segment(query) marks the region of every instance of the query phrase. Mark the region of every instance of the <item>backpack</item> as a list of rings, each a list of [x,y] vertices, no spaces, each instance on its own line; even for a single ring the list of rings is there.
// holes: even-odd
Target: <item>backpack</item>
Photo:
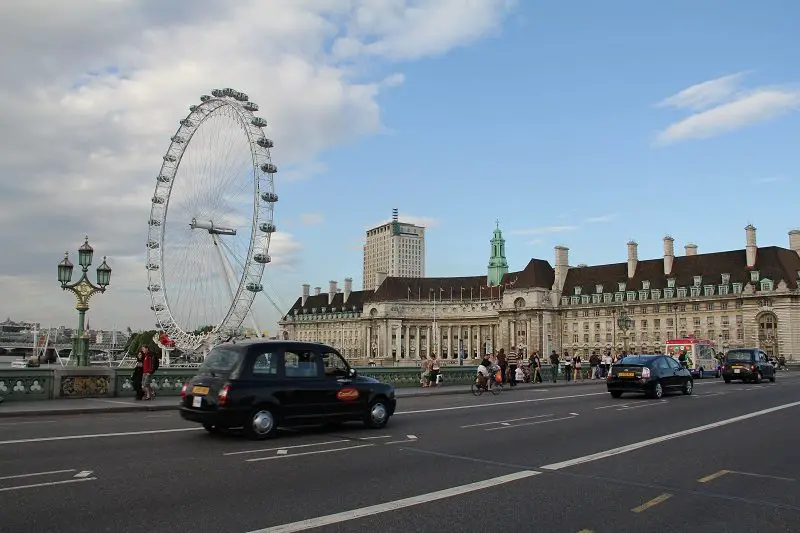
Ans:
[[[152,363],[153,373],[154,373],[159,369],[160,361],[160,357],[154,354],[150,357],[152,357]]]

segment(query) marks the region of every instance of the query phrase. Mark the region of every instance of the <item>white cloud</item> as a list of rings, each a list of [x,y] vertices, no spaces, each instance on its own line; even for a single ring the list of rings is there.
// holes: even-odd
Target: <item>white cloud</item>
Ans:
[[[0,134],[0,198],[4,198],[0,220],[16,229],[0,234],[0,247],[14,252],[0,255],[0,291],[7,306],[0,314],[58,324],[72,324],[75,316],[67,296],[58,291],[54,271],[63,249],[75,250],[87,232],[98,254],[108,254],[114,273],[110,292],[98,297],[91,311],[94,325],[150,326],[153,320],[145,287],[144,250],[150,201],[162,156],[177,125],[200,96],[221,85],[247,92],[269,122],[267,134],[274,138],[276,164],[287,172],[276,175],[277,193],[287,179],[304,179],[327,170],[315,159],[320,152],[360,136],[382,132],[378,94],[405,81],[392,60],[412,61],[466,45],[497,29],[513,3],[499,0],[448,1],[384,0],[250,0],[235,2],[196,0],[189,3],[122,0],[113,2],[30,0],[0,3],[0,48],[6,51],[0,77]],[[277,277],[301,261],[303,248],[288,233],[277,232],[272,242],[269,275]],[[276,318],[273,309],[258,313]]]
[[[557,226],[551,226],[536,228],[516,230],[511,233],[516,235],[541,235],[567,232],[577,230],[579,226],[569,225],[559,225]]]
[[[528,241],[528,244],[531,245],[538,245],[542,243],[543,242],[542,239],[535,239]]]
[[[324,215],[320,213],[306,213],[300,215],[300,221],[302,225],[307,226],[313,226],[322,224],[324,221]]]
[[[674,107],[699,111],[727,101],[736,94],[742,79],[746,73],[740,72],[700,83],[689,87],[659,102],[658,107]]]
[[[588,218],[586,220],[587,223],[603,223],[612,221],[616,219],[618,215],[616,213],[607,214]]]
[[[657,134],[656,144],[664,145],[690,139],[706,139],[753,124],[773,119],[800,108],[800,90],[795,88],[773,87],[762,87],[751,90],[739,90],[739,84],[745,72],[726,76],[690,87],[662,101],[659,105],[689,109],[697,112],[673,124]]]

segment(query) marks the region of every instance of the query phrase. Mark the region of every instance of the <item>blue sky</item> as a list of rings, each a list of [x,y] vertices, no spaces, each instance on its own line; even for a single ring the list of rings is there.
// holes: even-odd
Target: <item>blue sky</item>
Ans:
[[[787,246],[787,231],[800,224],[793,205],[798,193],[800,70],[798,66],[800,4],[789,2],[743,3],[674,1],[656,8],[656,2],[613,1],[605,2],[522,2],[496,35],[436,58],[399,66],[406,80],[380,97],[385,132],[326,152],[320,158],[327,170],[309,179],[281,184],[282,202],[276,218],[291,216],[286,212],[322,213],[325,225],[291,228],[305,248],[296,273],[280,276],[296,296],[303,281],[326,288],[328,280],[352,276],[360,288],[361,254],[357,246],[367,225],[388,218],[394,206],[404,214],[436,218],[427,235],[427,274],[433,276],[481,274],[485,272],[494,218],[500,219],[511,269],[521,269],[532,256],[553,261],[553,245],[569,245],[571,263],[599,264],[625,261],[627,240],[638,240],[640,258],[661,257],[663,235],[674,235],[678,254],[686,242],[697,242],[700,253],[744,247],[744,228],[749,222],[759,227],[758,244]],[[702,117],[706,138],[676,138],[670,143],[659,142],[659,133],[693,115],[765,90],[778,90],[778,103],[766,97]],[[685,110],[658,104],[676,93],[702,82],[739,74],[700,91],[707,106]]]

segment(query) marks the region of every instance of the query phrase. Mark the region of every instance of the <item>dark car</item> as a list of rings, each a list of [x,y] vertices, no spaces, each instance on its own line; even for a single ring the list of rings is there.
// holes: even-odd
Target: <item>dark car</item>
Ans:
[[[250,341],[220,345],[212,349],[197,373],[183,388],[181,394],[180,414],[184,419],[202,424],[208,432],[241,427],[250,438],[261,439],[274,435],[279,426],[328,424],[357,420],[372,428],[383,428],[395,411],[396,401],[393,386],[368,377],[359,376],[336,350],[324,344],[288,341]]]
[[[623,393],[644,393],[653,398],[661,398],[666,392],[679,391],[688,396],[693,390],[693,379],[689,371],[672,357],[663,355],[629,355],[613,365],[607,377],[607,388],[613,398],[620,398]]]
[[[775,382],[776,376],[775,368],[770,361],[766,353],[760,349],[755,348],[751,349],[732,349],[727,352],[722,369],[722,376],[726,384],[734,380],[741,380],[744,382],[751,382],[760,383],[764,378],[768,378],[770,382]]]

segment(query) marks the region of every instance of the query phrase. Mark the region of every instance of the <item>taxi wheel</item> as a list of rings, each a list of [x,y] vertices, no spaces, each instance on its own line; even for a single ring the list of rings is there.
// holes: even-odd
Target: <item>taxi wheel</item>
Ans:
[[[251,411],[243,428],[247,437],[256,440],[262,440],[274,436],[277,431],[277,417],[274,409],[267,407],[259,407]]]
[[[693,391],[693,380],[689,379],[684,382],[684,384],[682,388],[682,393],[685,395],[691,395]]]
[[[652,391],[651,392],[651,397],[655,399],[661,399],[663,396],[663,387],[661,383],[660,382],[656,382],[653,387]]]
[[[760,384],[762,381],[762,377],[761,372],[757,372],[753,381],[754,381],[755,384]]]
[[[381,429],[387,425],[389,418],[389,410],[385,401],[383,398],[378,398],[371,403],[365,415],[364,423],[368,427],[374,429]]]

